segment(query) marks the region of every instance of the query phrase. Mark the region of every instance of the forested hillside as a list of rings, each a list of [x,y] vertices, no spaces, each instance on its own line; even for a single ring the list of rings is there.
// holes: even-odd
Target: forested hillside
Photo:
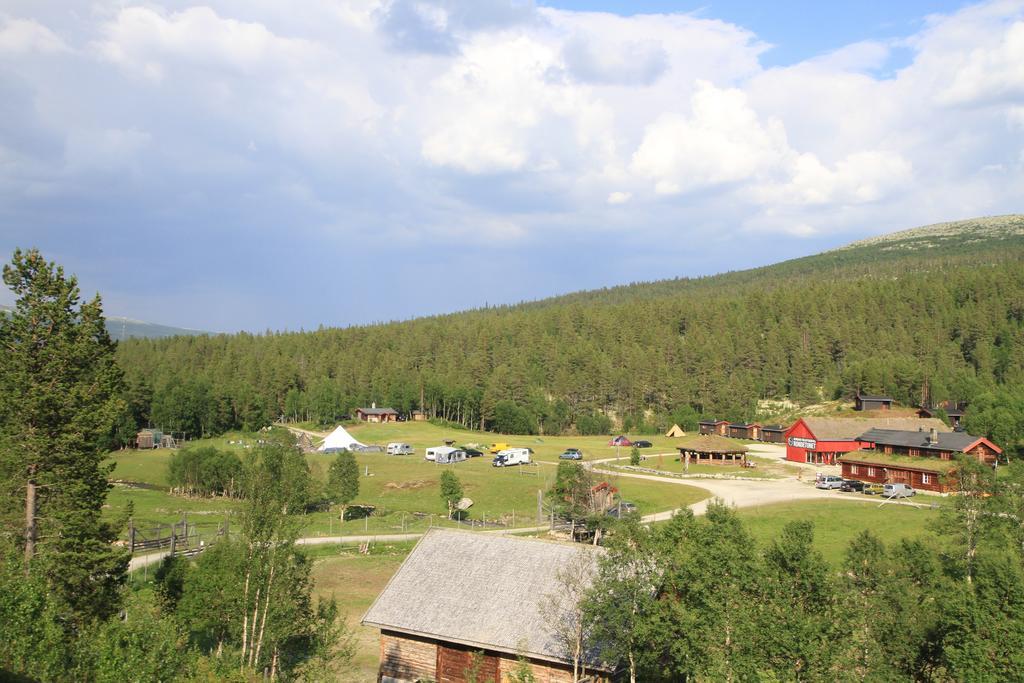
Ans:
[[[682,279],[581,293],[537,302],[380,325],[258,336],[246,334],[122,341],[117,354],[129,380],[133,413],[123,426],[149,421],[170,430],[194,433],[255,426],[282,415],[331,422],[372,401],[406,411],[422,406],[432,416],[468,425],[515,432],[609,429],[608,421],[634,432],[707,414],[735,420],[755,417],[758,399],[787,397],[802,404],[851,394],[856,390],[886,393],[909,405],[925,399],[991,400],[994,394],[1024,385],[1024,215],[931,226],[768,267],[698,279]]]

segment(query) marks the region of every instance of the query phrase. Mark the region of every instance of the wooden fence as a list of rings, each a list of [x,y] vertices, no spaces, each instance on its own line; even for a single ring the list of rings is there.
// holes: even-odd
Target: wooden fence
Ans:
[[[128,546],[132,555],[157,550],[169,550],[171,555],[195,555],[217,540],[228,537],[229,531],[228,523],[193,523],[183,516],[180,522],[141,528],[135,526],[134,521],[129,521],[128,538]]]

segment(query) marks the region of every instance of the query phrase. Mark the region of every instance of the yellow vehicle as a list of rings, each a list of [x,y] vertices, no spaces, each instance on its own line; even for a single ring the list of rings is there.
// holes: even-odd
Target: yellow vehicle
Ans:
[[[510,448],[510,445],[506,443],[492,443],[489,447],[489,453],[495,454],[503,450]]]

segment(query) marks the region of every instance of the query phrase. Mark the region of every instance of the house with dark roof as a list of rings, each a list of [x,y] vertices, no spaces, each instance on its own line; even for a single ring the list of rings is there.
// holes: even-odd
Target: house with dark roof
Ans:
[[[396,422],[398,419],[398,412],[392,408],[377,408],[374,403],[371,408],[359,408],[355,410],[356,419],[367,422],[377,423],[390,422]]]
[[[966,410],[966,403],[954,401],[944,401],[933,406],[920,406],[917,412],[918,416],[923,418],[934,417],[941,411],[945,413],[949,420],[950,424],[954,430],[959,430]]]
[[[892,408],[893,401],[892,397],[862,394],[858,392],[855,398],[855,410],[859,411],[880,410],[888,410]]]
[[[525,659],[536,682],[569,683],[573,673],[572,658],[544,612],[544,602],[549,596],[565,592],[558,571],[576,562],[589,563],[596,574],[597,559],[605,551],[599,547],[436,528],[423,536],[364,616],[361,623],[380,629],[380,660],[378,680],[391,683],[425,681],[461,683],[468,680],[470,668],[476,666],[476,680],[503,681],[520,667],[519,658]],[[615,680],[615,667],[602,663],[592,651],[586,655],[585,669],[590,681],[605,683]]]
[[[973,436],[962,432],[941,432],[937,429],[903,430],[873,428],[860,435],[859,440],[868,446],[864,449],[850,452],[839,457],[844,478],[880,483],[903,483],[917,489],[945,492],[951,487],[955,472],[957,455],[964,455],[990,465],[995,464],[1002,450],[986,438]]]
[[[702,435],[716,434],[720,436],[726,436],[728,428],[729,422],[725,420],[705,419],[698,422],[699,432]]]
[[[727,427],[727,436],[733,438],[755,440],[759,440],[760,436],[761,425],[757,423],[730,423]]]
[[[760,430],[760,440],[769,443],[784,443],[786,439],[784,435],[787,429],[784,425],[763,425]]]
[[[916,430],[934,428],[941,432],[951,432],[950,428],[939,419],[897,418],[835,418],[807,417],[798,419],[785,433],[787,459],[794,462],[821,464],[836,464],[838,455],[864,448],[866,444],[859,440],[860,436],[870,429],[875,428]]]

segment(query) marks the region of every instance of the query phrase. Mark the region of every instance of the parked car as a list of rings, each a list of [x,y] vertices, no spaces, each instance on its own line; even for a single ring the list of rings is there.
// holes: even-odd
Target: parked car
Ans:
[[[892,483],[890,484],[884,484],[882,494],[883,497],[890,498],[904,498],[913,496],[917,493],[913,488],[906,484],[900,483]]]
[[[827,475],[818,480],[816,484],[816,488],[827,490],[840,489],[844,481],[842,477],[833,475]]]
[[[648,448],[652,447],[652,442],[645,440],[639,440],[633,442],[633,446],[640,448]]]
[[[863,488],[862,493],[866,495],[876,495],[882,493],[884,489],[881,484],[869,483],[865,483]]]
[[[618,501],[615,506],[607,511],[606,515],[611,517],[618,518],[637,512],[637,507],[634,503],[626,501]]]
[[[862,492],[865,486],[864,482],[856,480],[843,480],[840,490],[844,492]]]
[[[491,454],[496,454],[503,450],[510,448],[509,444],[502,442],[497,442],[490,445],[488,449]]]
[[[477,449],[464,446],[460,448],[465,452],[468,457],[479,457],[483,455],[482,451]]]
[[[567,448],[559,457],[560,459],[575,460],[583,460],[583,455],[579,448]]]

